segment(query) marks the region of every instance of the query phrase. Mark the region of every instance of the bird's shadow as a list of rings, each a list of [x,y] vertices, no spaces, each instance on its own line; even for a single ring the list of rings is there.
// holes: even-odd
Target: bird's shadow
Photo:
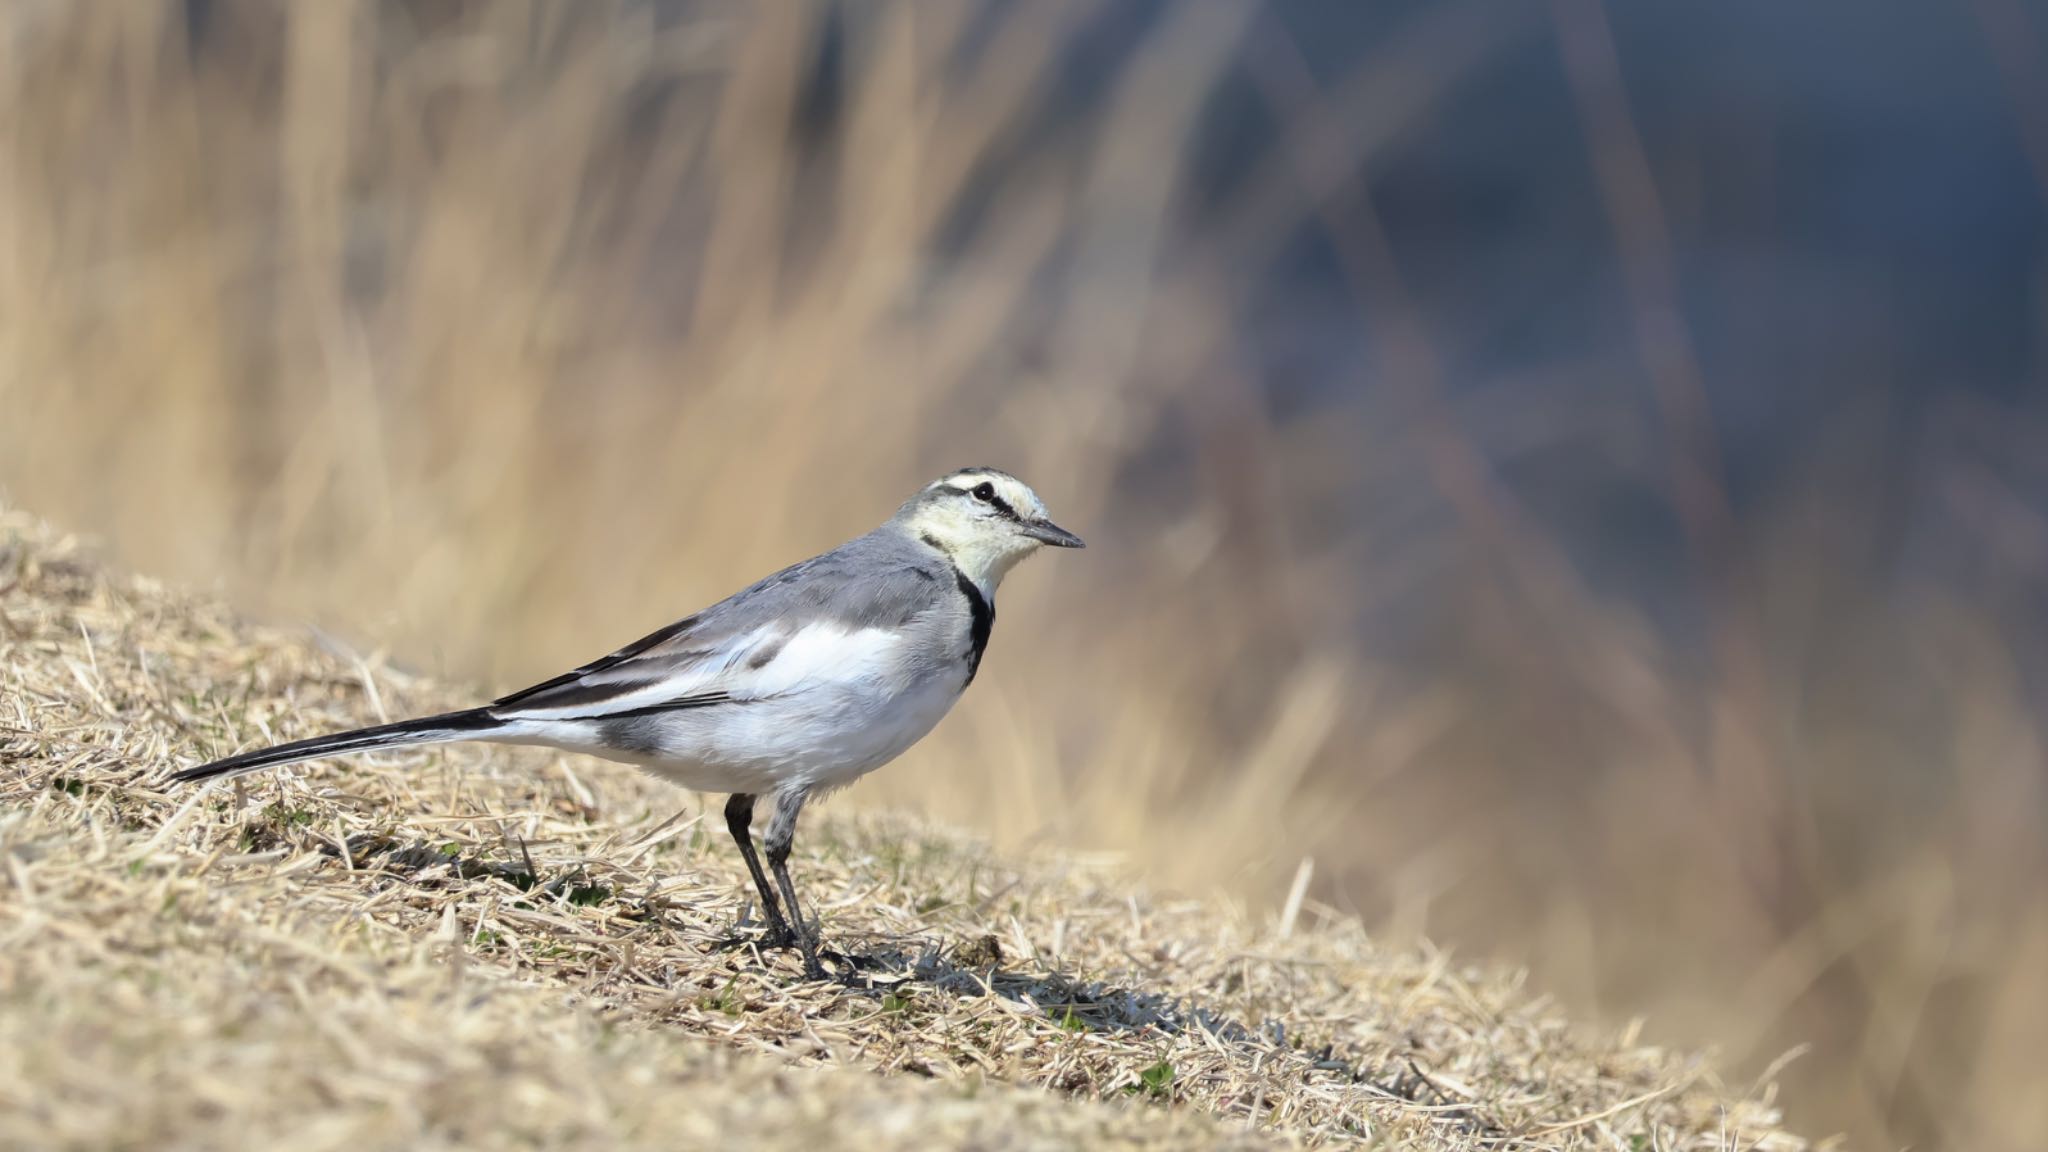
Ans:
[[[1041,1012],[1067,1028],[1121,1031],[1148,1031],[1177,1037],[1195,1030],[1231,1044],[1278,1040],[1272,1029],[1261,1035],[1234,1018],[1157,992],[1140,991],[1099,981],[1084,981],[1051,969],[1022,967],[1007,963],[996,937],[985,935],[946,946],[924,937],[867,937],[851,951],[836,951],[843,972],[841,983],[856,993],[887,994],[917,987],[969,999],[993,995]]]
[[[855,993],[882,996],[917,987],[967,999],[994,995],[1041,1012],[1061,1028],[1181,1036],[1194,1034],[1225,1046],[1287,1049],[1308,1061],[1310,1068],[1339,1076],[1393,1102],[1430,1108],[1442,1122],[1453,1123],[1469,1134],[1500,1139],[1508,1129],[1464,1097],[1448,1092],[1411,1059],[1396,1057],[1377,1069],[1326,1044],[1314,1049],[1295,1046],[1277,1022],[1256,1029],[1231,1016],[1203,1006],[1186,997],[1173,997],[1099,981],[1083,981],[1053,970],[1007,965],[995,936],[985,935],[946,946],[922,937],[869,936],[853,951],[832,953],[845,971],[839,982]]]

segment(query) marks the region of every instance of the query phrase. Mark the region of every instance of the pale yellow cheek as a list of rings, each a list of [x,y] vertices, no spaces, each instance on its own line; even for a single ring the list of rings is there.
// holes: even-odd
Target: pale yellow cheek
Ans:
[[[913,530],[937,540],[956,565],[978,583],[993,585],[1026,556],[1037,550],[1039,543],[1011,532],[1007,528],[950,508],[933,508],[924,511],[910,523]]]

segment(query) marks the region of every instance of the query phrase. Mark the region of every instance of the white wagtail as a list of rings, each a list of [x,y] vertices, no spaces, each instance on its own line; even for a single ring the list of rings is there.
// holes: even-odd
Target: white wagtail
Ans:
[[[945,476],[911,498],[885,525],[821,555],[805,560],[590,664],[477,708],[302,740],[236,755],[177,773],[173,781],[201,781],[342,753],[438,742],[479,741],[550,746],[632,763],[689,789],[730,794],[724,814],[758,891],[768,925],[763,945],[800,948],[808,978],[823,978],[815,931],[803,919],[786,864],[799,814],[808,796],[841,787],[897,757],[932,729],[973,681],[992,629],[996,587],[1012,567],[1043,545],[1079,549],[1082,540],[1051,522],[1039,497],[1017,478],[990,468],[969,468]],[[755,851],[750,829],[755,798],[770,793],[777,805],[764,842],[788,919]]]

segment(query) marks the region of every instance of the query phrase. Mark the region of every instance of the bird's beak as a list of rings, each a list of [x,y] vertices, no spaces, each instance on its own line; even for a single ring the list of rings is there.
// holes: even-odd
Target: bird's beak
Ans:
[[[1022,531],[1025,536],[1051,546],[1077,549],[1085,547],[1084,542],[1077,536],[1059,527],[1048,520],[1027,521],[1022,527]]]

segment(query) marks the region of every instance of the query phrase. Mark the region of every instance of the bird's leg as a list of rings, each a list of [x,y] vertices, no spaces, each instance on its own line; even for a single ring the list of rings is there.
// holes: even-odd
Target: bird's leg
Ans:
[[[805,923],[787,866],[787,860],[792,847],[797,820],[808,793],[799,788],[779,793],[776,813],[769,826],[765,840],[766,852],[796,931],[798,945],[803,953],[806,978],[816,980],[828,978],[818,958],[816,930]]]
[[[765,947],[787,947],[799,941],[783,917],[776,895],[761,864],[750,833],[750,827],[755,795],[736,792],[730,796],[724,810],[728,828],[740,850],[758,891],[768,930],[761,942]]]

